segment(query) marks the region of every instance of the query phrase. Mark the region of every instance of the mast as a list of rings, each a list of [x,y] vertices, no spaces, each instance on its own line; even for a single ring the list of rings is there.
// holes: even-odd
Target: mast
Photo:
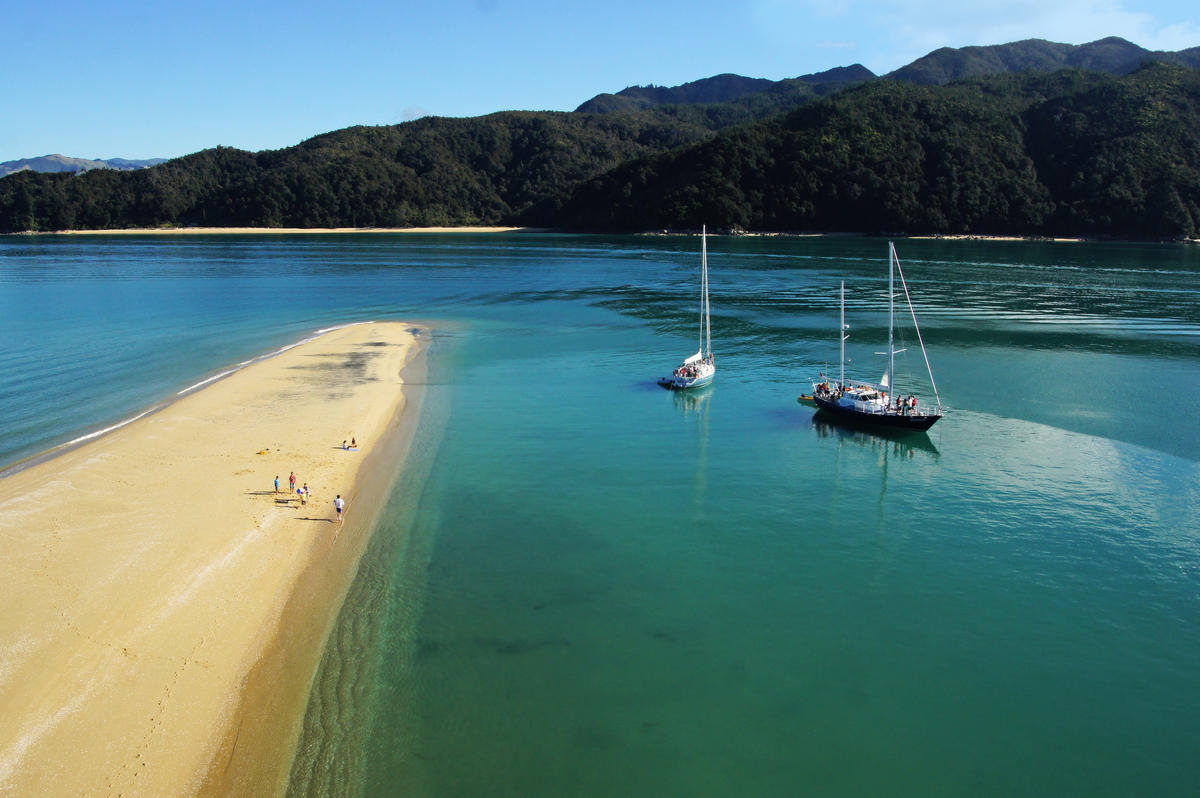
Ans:
[[[711,359],[713,355],[713,320],[709,317],[708,298],[708,228],[701,223],[700,230],[700,263],[703,276],[701,281],[703,288],[702,304],[704,316],[700,328],[704,335],[704,356]]]
[[[840,368],[839,391],[845,384],[844,374],[845,352],[845,340],[849,337],[846,334],[844,296],[844,279],[841,283],[841,315],[839,333],[841,347],[840,360]]]
[[[706,226],[702,224],[702,273],[700,303],[700,320],[699,331],[700,337],[698,349],[699,353],[703,356],[704,340],[704,288],[706,253]]]
[[[895,253],[894,243],[889,242],[889,333],[888,356],[887,385],[890,392],[895,393],[894,380],[894,276]]]

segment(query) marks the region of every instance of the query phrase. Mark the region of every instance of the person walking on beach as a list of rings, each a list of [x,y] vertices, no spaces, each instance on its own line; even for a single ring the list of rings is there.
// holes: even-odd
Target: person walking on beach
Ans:
[[[307,484],[308,483],[304,483],[303,488],[304,500],[305,505],[311,497],[311,492]]]
[[[301,506],[305,506],[307,498],[305,491],[301,488],[297,488],[296,492],[300,500]]]
[[[340,526],[343,520],[343,513],[345,504],[339,493],[334,501],[334,504],[337,516],[337,522]]]
[[[279,493],[279,477],[277,474],[274,479],[274,489],[275,493]]]
[[[296,476],[293,471],[290,475],[289,480],[289,492],[295,491],[296,485]]]

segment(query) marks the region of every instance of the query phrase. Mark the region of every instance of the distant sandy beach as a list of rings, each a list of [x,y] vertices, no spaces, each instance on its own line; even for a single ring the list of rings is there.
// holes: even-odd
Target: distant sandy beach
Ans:
[[[1089,240],[1081,237],[1055,237],[1021,236],[989,235],[975,234],[932,234],[928,235],[922,235],[906,236],[906,238],[917,239],[952,240],[957,241],[961,240],[998,241],[1040,241],[1063,242],[1081,242]]]
[[[0,708],[0,795],[168,796],[199,794],[270,795],[283,788],[319,654],[403,453],[402,429],[413,420],[414,394],[400,373],[418,362],[426,334],[401,323],[367,323],[338,328],[195,390],[159,411],[0,480]],[[288,490],[291,471],[312,490],[307,506]],[[338,524],[333,501],[340,493],[347,505],[345,523]],[[359,452],[341,448],[357,437]]]
[[[173,228],[141,228],[90,230],[65,230],[42,233],[27,233],[31,235],[156,235],[265,234],[337,234],[360,233],[486,233],[509,232],[537,232],[537,228],[493,226],[467,226],[463,227],[359,228],[269,228],[247,227],[195,227]]]
[[[361,228],[278,228],[232,227],[142,228],[100,230],[70,230],[11,233],[6,235],[64,235],[77,236],[100,235],[262,235],[400,233],[530,233],[553,232],[550,228],[494,226],[467,226],[461,227]],[[957,241],[1038,242],[1084,242],[1092,239],[1081,237],[1058,237],[969,234],[929,234],[925,235],[896,235],[896,239],[923,239]],[[783,238],[828,237],[879,237],[879,234],[828,232],[743,231],[732,234],[741,237],[779,237]],[[649,230],[638,234],[652,236],[695,236],[697,231]],[[709,236],[731,235],[710,229]],[[1189,243],[1200,243],[1200,239],[1185,239]]]

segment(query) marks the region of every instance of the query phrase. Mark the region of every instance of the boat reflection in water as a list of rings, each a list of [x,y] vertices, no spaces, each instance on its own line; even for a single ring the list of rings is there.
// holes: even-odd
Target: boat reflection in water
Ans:
[[[701,413],[704,421],[707,422],[707,404],[713,393],[711,382],[710,384],[697,389],[673,392],[673,405],[682,411],[685,417],[695,413]]]
[[[882,427],[866,428],[848,425],[831,420],[818,412],[812,418],[812,426],[818,437],[836,439],[843,444],[850,443],[872,448],[887,454],[912,458],[920,452],[935,459],[940,458],[940,452],[927,433],[902,430],[895,430]]]
[[[709,470],[708,452],[710,435],[710,415],[713,390],[711,384],[697,389],[673,391],[673,405],[679,411],[682,422],[682,429],[694,430],[694,448],[695,468],[690,515],[688,510],[676,509],[676,519],[689,519],[693,523],[700,523],[707,509],[708,476]],[[690,444],[680,443],[679,455],[690,450]],[[693,438],[690,431],[685,437]]]

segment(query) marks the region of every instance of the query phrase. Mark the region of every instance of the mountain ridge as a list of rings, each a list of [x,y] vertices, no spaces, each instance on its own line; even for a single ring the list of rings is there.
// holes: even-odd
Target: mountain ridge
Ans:
[[[165,158],[139,159],[112,158],[106,159],[87,159],[56,154],[0,162],[0,178],[21,171],[31,171],[43,173],[51,173],[68,172],[77,173],[95,169],[113,169],[122,171],[145,168],[165,162]]]
[[[574,110],[579,113],[605,113],[617,111],[640,110],[660,105],[726,103],[738,100],[748,95],[763,93],[798,83],[814,86],[845,85],[875,78],[875,74],[859,63],[849,66],[838,66],[825,71],[777,81],[725,73],[671,87],[662,87],[653,85],[628,87],[618,92],[600,94],[583,103]]]
[[[1184,237],[1200,234],[1200,70],[1151,58],[1130,74],[1115,74],[1148,51],[1112,37],[1088,49],[1086,63],[1114,71],[1027,70],[1028,56],[1048,51],[1037,39],[1000,47],[1005,74],[938,82],[953,70],[961,51],[938,50],[928,56],[941,71],[926,83],[891,79],[852,80],[865,74],[851,67],[771,83],[722,75],[718,81],[695,81],[686,92],[649,92],[650,107],[596,112],[509,111],[468,118],[427,117],[397,125],[348,128],[315,136],[292,147],[253,153],[220,146],[131,173],[94,169],[82,174],[42,174],[26,171],[0,179],[0,232],[168,226],[336,227],[408,227],[492,224],[623,231],[698,226],[768,230]],[[1078,55],[1083,45],[1051,46],[1054,63]]]
[[[1200,47],[1177,51],[1150,51],[1115,35],[1080,45],[1057,43],[1041,39],[1026,39],[999,45],[940,48],[886,75],[890,79],[927,85],[946,83],[967,78],[1031,70],[1047,72],[1065,68],[1076,68],[1118,75],[1129,74],[1147,62],[1156,61],[1200,69]]]

